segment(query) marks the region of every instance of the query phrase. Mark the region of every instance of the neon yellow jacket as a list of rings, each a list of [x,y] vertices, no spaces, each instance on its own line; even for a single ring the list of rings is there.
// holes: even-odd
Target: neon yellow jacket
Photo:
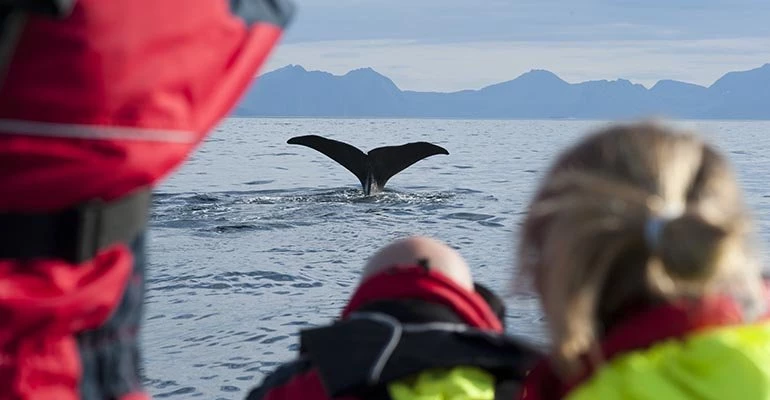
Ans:
[[[601,368],[588,380],[569,393],[567,400],[624,399],[633,400],[686,399],[721,400],[730,399],[751,400],[770,399],[770,323],[716,328],[688,335],[684,340],[671,339],[657,343],[648,348],[619,355]]]
[[[413,377],[394,382],[388,385],[388,391],[392,400],[493,400],[495,396],[495,380],[493,375],[477,367],[465,366],[460,366],[452,368],[438,368],[424,371]]]

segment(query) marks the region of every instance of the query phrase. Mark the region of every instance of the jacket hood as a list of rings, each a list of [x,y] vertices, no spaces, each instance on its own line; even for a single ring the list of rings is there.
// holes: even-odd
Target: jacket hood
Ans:
[[[446,306],[459,316],[465,323],[475,328],[497,332],[503,332],[503,323],[487,301],[479,292],[466,290],[441,273],[426,267],[417,265],[396,265],[380,273],[373,275],[362,282],[354,293],[342,313],[342,319],[348,318],[350,314],[369,304],[377,301],[401,299],[417,299]],[[486,291],[488,297],[492,292]],[[502,303],[497,301],[499,308]]]

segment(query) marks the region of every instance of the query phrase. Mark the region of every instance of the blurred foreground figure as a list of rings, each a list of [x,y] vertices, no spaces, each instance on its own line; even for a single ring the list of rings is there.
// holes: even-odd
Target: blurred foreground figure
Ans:
[[[537,358],[537,353],[503,335],[504,307],[502,301],[486,288],[473,282],[469,268],[459,254],[449,246],[427,237],[410,237],[389,244],[372,256],[365,267],[360,284],[342,313],[341,320],[327,326],[305,330],[300,333],[300,353],[298,359],[280,367],[249,394],[248,400],[329,399],[333,398],[410,400],[427,399],[474,399],[478,400],[511,399],[518,393],[520,382]]]
[[[146,399],[140,380],[141,360],[137,337],[141,323],[145,269],[145,231],[152,187],[179,165],[219,120],[229,112],[274,47],[294,10],[282,0],[1,0],[0,5],[0,316],[0,399]]]
[[[544,180],[531,205],[522,228],[519,254],[522,273],[533,279],[547,317],[552,343],[551,356],[529,374],[522,397],[527,400],[556,399],[622,399],[637,400],[734,399],[757,400],[770,398],[770,325],[766,322],[768,299],[758,260],[751,248],[751,224],[738,183],[724,157],[696,136],[676,133],[654,124],[616,125],[586,138],[560,155]]]

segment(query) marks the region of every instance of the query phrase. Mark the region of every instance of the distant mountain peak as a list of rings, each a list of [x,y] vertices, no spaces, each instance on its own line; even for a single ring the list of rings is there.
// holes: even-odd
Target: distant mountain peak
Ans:
[[[556,86],[560,87],[569,85],[567,82],[563,80],[554,73],[547,70],[539,69],[533,69],[520,75],[512,80],[490,85],[480,90],[483,91],[493,91],[502,90],[507,91],[525,87],[533,89],[547,86],[552,87]]]
[[[371,67],[361,67],[363,68],[359,68],[351,70],[347,73],[358,73],[367,72],[380,74]]]
[[[685,82],[669,79],[664,79],[659,81],[649,90],[656,91],[670,89],[675,89],[679,88],[684,89],[700,89],[704,90],[708,88],[703,86]]]
[[[531,70],[523,74],[515,79],[536,79],[540,80],[545,79],[564,81],[554,73],[550,71],[543,69],[531,69]]]
[[[370,67],[360,68],[351,70],[342,76],[368,76],[389,79],[382,74]]]
[[[722,92],[727,91],[732,91],[740,87],[743,90],[753,90],[762,89],[770,87],[770,64],[764,64],[763,66],[747,70],[729,72],[725,74],[711,85],[710,89]]]
[[[289,71],[296,72],[308,72],[303,66],[294,64],[290,64],[283,67],[277,69],[272,72],[276,72],[281,71],[287,72]]]

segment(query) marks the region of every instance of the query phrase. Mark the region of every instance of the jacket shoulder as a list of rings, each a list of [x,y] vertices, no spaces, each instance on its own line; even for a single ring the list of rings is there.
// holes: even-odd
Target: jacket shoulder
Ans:
[[[272,390],[285,385],[298,375],[306,372],[311,369],[311,361],[303,356],[293,361],[284,364],[280,366],[273,372],[265,377],[259,386],[251,390],[245,400],[261,400],[266,399],[266,395]]]

